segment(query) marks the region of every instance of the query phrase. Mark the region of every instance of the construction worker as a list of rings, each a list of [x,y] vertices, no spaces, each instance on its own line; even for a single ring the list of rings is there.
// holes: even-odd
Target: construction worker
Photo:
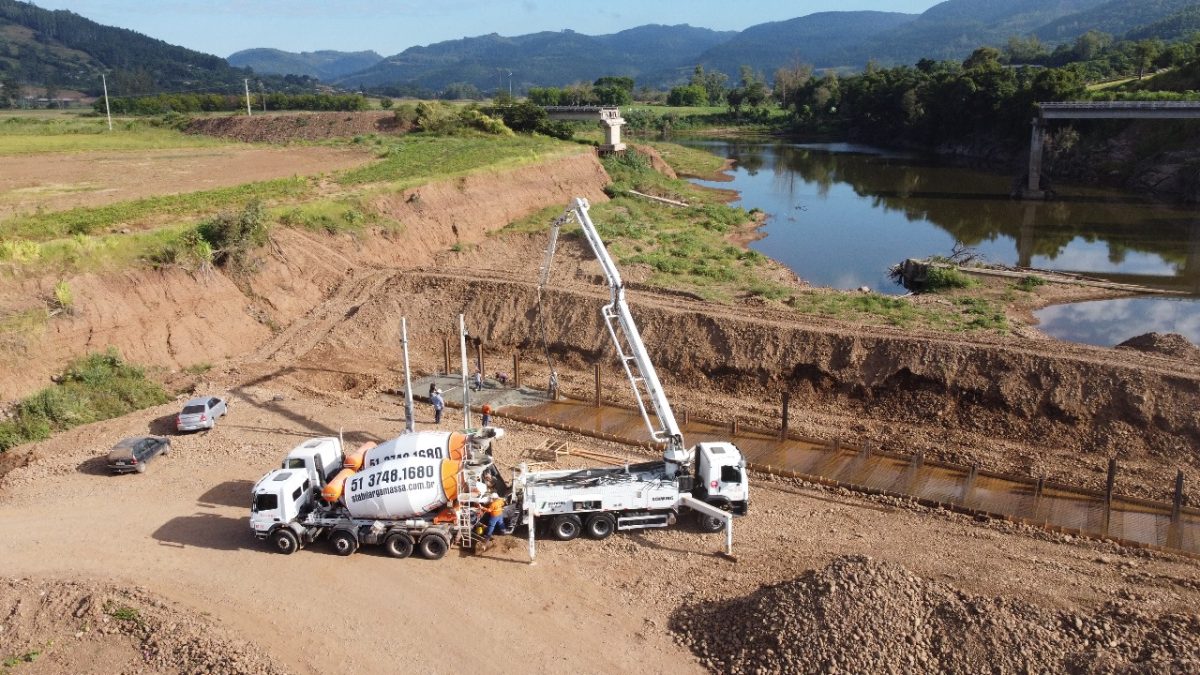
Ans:
[[[497,493],[493,492],[488,496],[489,502],[483,511],[487,516],[487,526],[484,535],[484,539],[485,545],[490,544],[493,533],[498,529],[504,530],[504,521],[503,512],[506,502]]]
[[[548,393],[550,400],[557,400],[558,396],[558,389],[559,385],[557,371],[552,369],[549,380],[548,389]]]
[[[483,387],[483,377],[481,372],[477,368],[472,377],[472,386],[473,390],[479,392]]]
[[[482,415],[481,420],[481,426],[485,428],[491,426],[492,410],[490,405],[484,404],[481,410]]]
[[[434,411],[434,425],[440,425],[445,404],[445,402],[440,389],[435,389],[433,394],[430,398]]]

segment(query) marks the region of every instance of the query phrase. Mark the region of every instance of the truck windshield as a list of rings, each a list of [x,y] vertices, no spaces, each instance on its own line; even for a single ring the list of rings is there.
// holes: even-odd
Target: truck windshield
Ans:
[[[252,510],[256,512],[263,511],[270,511],[278,508],[278,502],[277,495],[261,493],[255,496],[255,500],[252,506]]]

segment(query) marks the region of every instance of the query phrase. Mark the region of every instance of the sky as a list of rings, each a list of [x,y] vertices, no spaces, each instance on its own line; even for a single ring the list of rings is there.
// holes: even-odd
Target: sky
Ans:
[[[492,33],[511,35],[568,29],[591,35],[606,34],[646,24],[686,24],[718,30],[740,30],[759,23],[785,20],[821,11],[867,10],[920,13],[940,0],[523,0],[32,0],[44,9],[67,9],[102,24],[131,29],[169,43],[224,57],[245,48],[270,47],[296,52],[329,49],[344,51],[373,50],[388,57],[409,47]]]

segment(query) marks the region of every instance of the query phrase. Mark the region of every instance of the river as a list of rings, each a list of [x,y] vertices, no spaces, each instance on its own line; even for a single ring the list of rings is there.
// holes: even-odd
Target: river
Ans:
[[[760,238],[751,247],[783,263],[811,284],[842,289],[868,287],[881,293],[900,294],[906,292],[887,277],[889,267],[906,259],[950,254],[960,242],[986,262],[1080,273],[1119,281],[1183,290],[1200,297],[1200,214],[1193,208],[1156,204],[1119,191],[1060,186],[1058,196],[1043,202],[1010,199],[1013,176],[957,166],[934,158],[851,144],[804,144],[753,141],[685,140],[681,143],[735,160],[730,182],[696,181],[703,185],[737,190],[741,198],[734,205],[763,210],[769,217]],[[1151,330],[1179,332],[1200,343],[1200,301],[1147,298],[1050,307],[1039,313],[1042,330],[1062,339],[1109,346]]]

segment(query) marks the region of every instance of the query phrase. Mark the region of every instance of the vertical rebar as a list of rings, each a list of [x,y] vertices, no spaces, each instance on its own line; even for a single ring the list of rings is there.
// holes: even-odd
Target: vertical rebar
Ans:
[[[594,380],[595,384],[594,407],[599,408],[601,407],[601,367],[599,362],[594,364]]]
[[[1034,501],[1032,519],[1036,521],[1040,512],[1041,503],[1043,495],[1045,483],[1045,477],[1039,477],[1035,489]]]
[[[519,388],[521,379],[520,376],[520,353],[518,351],[513,353],[513,384],[514,388]]]
[[[450,370],[450,353],[449,340],[448,336],[443,336],[443,367],[442,374],[449,374]]]
[[[1183,502],[1184,492],[1184,475],[1182,470],[1178,470],[1175,483],[1172,512],[1171,519],[1172,523],[1178,523],[1180,519]]]
[[[1114,457],[1109,460],[1105,492],[1105,506],[1102,536],[1108,537],[1110,528],[1111,520],[1113,493],[1117,470],[1117,461]]]
[[[782,399],[781,422],[780,433],[781,439],[786,439],[788,437],[789,425],[789,412],[790,392],[785,389],[782,393]]]
[[[960,499],[962,506],[969,508],[970,502],[970,496],[975,484],[978,470],[976,465],[972,465],[964,483]]]
[[[731,423],[731,435],[735,437],[738,435],[739,425],[739,419],[735,416]]]

